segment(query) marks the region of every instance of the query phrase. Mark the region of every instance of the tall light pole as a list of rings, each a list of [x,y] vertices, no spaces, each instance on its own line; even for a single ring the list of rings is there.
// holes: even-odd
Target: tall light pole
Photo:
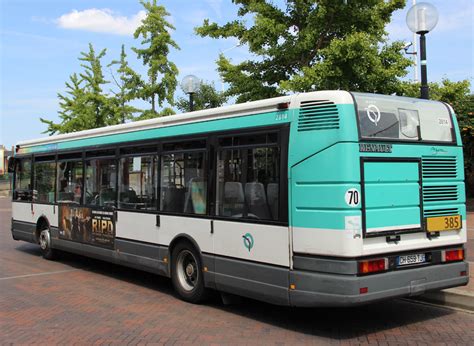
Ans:
[[[426,34],[434,29],[438,21],[438,13],[435,7],[429,3],[421,2],[411,7],[407,13],[406,22],[409,29],[414,33],[420,35],[420,45],[419,49],[420,53],[421,81],[420,94],[422,99],[429,99],[429,89],[427,79],[427,70],[426,47]]]
[[[193,75],[187,75],[182,79],[181,84],[182,91],[189,95],[189,101],[190,107],[189,111],[191,112],[194,110],[193,97],[194,93],[195,93],[199,90],[201,82],[198,77],[197,77]]]
[[[414,70],[414,82],[417,83],[418,83],[418,53],[417,46],[418,46],[416,38],[416,34],[417,33],[413,32],[413,51],[416,53],[413,55],[413,59],[414,65],[413,64]],[[412,6],[416,5],[416,0],[412,0]]]

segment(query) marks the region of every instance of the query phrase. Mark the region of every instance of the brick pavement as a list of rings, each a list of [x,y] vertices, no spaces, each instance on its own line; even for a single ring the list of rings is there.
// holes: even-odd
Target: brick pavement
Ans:
[[[60,261],[52,262],[41,259],[38,246],[11,240],[9,229],[9,203],[5,198],[0,200],[0,342],[6,344],[101,344],[219,344],[377,344],[381,345],[394,344],[474,344],[474,315],[400,300],[395,300],[351,309],[292,309],[246,300],[237,305],[223,306],[216,297],[204,305],[192,305],[181,301],[174,296],[169,280],[146,273],[66,253]]]

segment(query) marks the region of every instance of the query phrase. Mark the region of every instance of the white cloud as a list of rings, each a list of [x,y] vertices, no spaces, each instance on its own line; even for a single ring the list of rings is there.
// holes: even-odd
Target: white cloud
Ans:
[[[221,11],[222,4],[222,0],[205,0],[205,1],[210,8],[214,11],[218,19],[220,19],[222,16],[222,9]]]
[[[109,9],[99,9],[94,8],[81,11],[73,10],[70,12],[63,15],[56,20],[59,27],[67,29],[72,29],[88,31],[121,35],[132,35],[136,28],[139,26],[146,15],[145,11],[140,11],[136,14],[130,17],[122,16]]]
[[[183,12],[181,17],[183,21],[190,24],[194,26],[198,26],[203,24],[204,20],[209,17],[208,12],[204,10],[194,10],[196,11],[187,12]]]

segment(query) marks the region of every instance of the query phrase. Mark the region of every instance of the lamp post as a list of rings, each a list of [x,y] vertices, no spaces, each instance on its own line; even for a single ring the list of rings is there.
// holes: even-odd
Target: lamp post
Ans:
[[[428,3],[423,2],[416,4],[410,8],[407,14],[406,21],[408,28],[413,32],[420,35],[420,55],[421,77],[421,84],[420,91],[422,99],[429,99],[429,89],[427,81],[427,71],[426,48],[426,39],[425,35],[429,32],[434,29],[438,21],[438,13],[435,7]]]
[[[189,95],[189,99],[190,109],[191,113],[194,109],[193,100],[193,95],[199,90],[201,82],[198,77],[197,77],[193,75],[187,75],[182,79],[181,84],[182,91]]]

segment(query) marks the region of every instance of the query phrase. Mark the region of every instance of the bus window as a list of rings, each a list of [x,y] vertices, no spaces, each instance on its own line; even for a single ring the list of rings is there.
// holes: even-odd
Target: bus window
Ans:
[[[357,116],[361,137],[371,139],[384,139],[402,141],[420,141],[443,142],[452,142],[455,140],[452,134],[453,126],[450,113],[448,109],[443,103],[403,97],[358,93],[353,93],[357,107]]]
[[[57,201],[65,201],[72,202],[81,203],[82,194],[84,186],[83,181],[83,161],[64,161],[58,162],[57,173]]]
[[[86,161],[85,199],[86,204],[104,207],[114,207],[116,204],[116,172],[117,172],[115,159],[91,159]]]
[[[55,178],[56,162],[35,162],[34,169],[34,189],[33,198],[36,202],[45,203],[54,203],[55,199]]]
[[[138,156],[134,157],[125,157],[120,160],[119,179],[119,208],[127,209],[156,210],[156,199],[157,177],[156,171],[157,161],[157,156]]]
[[[217,215],[222,216],[236,218],[245,218],[261,220],[279,220],[279,215],[278,211],[279,207],[279,151],[277,147],[256,147],[258,148],[240,149],[231,149],[223,150],[218,153],[217,172],[217,194],[216,209]]]
[[[32,170],[31,163],[31,159],[19,159],[16,165],[15,179],[14,200],[21,200],[30,201],[32,196],[31,195],[31,168]]]
[[[207,214],[207,176],[205,152],[195,152],[191,153],[163,154],[161,160],[160,206],[160,210],[168,212],[192,214]]]

